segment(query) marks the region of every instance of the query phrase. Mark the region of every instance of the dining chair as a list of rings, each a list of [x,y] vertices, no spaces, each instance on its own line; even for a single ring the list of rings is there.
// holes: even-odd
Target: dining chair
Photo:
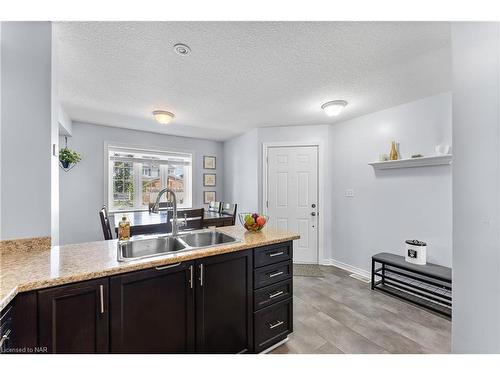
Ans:
[[[232,221],[232,225],[236,225],[235,224],[237,209],[237,204],[236,204],[224,202],[220,204],[222,205],[221,206],[220,213],[223,214],[231,215],[233,216]]]
[[[220,212],[221,202],[217,201],[211,201],[209,202],[208,211],[210,212],[214,212],[218,213]]]
[[[106,206],[104,205],[99,212],[100,219],[104,237],[105,240],[109,240],[113,239],[110,222],[107,211]]]
[[[177,211],[177,219],[181,225],[179,229],[181,231],[188,229],[203,229],[204,208],[199,209],[185,209]],[[167,232],[172,232],[172,220],[173,212],[169,211],[167,215]],[[182,225],[184,222],[184,220],[186,225]]]

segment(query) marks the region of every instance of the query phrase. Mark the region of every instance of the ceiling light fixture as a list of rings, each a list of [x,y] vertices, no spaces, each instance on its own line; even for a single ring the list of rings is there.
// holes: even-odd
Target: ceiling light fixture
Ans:
[[[160,110],[155,110],[154,112],[153,110],[153,115],[156,121],[160,123],[161,124],[167,124],[171,122],[174,118],[176,116],[172,113],[168,111]]]
[[[191,51],[190,47],[184,44],[180,43],[174,45],[174,51],[178,54],[182,56],[188,55]]]
[[[347,101],[343,100],[335,100],[323,104],[321,107],[327,115],[331,117],[339,115],[343,109],[348,105]]]

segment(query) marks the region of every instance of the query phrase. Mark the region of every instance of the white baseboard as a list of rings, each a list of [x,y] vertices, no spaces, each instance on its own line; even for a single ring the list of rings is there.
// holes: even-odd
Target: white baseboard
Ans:
[[[371,276],[371,272],[351,265],[338,261],[334,259],[324,259],[321,263],[321,265],[329,265],[337,267],[352,273],[369,279]]]

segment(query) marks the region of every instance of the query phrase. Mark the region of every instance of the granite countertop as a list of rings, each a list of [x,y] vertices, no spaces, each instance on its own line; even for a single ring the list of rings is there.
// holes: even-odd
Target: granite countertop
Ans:
[[[298,235],[291,233],[265,228],[260,233],[250,233],[240,226],[220,227],[216,230],[238,238],[241,242],[158,257],[127,262],[117,262],[117,240],[101,241],[50,247],[49,249],[32,249],[28,251],[17,251],[13,249],[0,248],[0,310],[4,308],[18,293],[102,277],[205,257],[220,254],[228,253],[266,245],[298,239]]]

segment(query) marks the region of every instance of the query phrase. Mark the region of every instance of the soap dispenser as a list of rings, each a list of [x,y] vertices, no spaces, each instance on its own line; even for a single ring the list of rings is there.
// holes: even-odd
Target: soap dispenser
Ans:
[[[122,241],[129,240],[130,238],[130,223],[126,215],[124,215],[119,223],[118,236],[119,240]]]

